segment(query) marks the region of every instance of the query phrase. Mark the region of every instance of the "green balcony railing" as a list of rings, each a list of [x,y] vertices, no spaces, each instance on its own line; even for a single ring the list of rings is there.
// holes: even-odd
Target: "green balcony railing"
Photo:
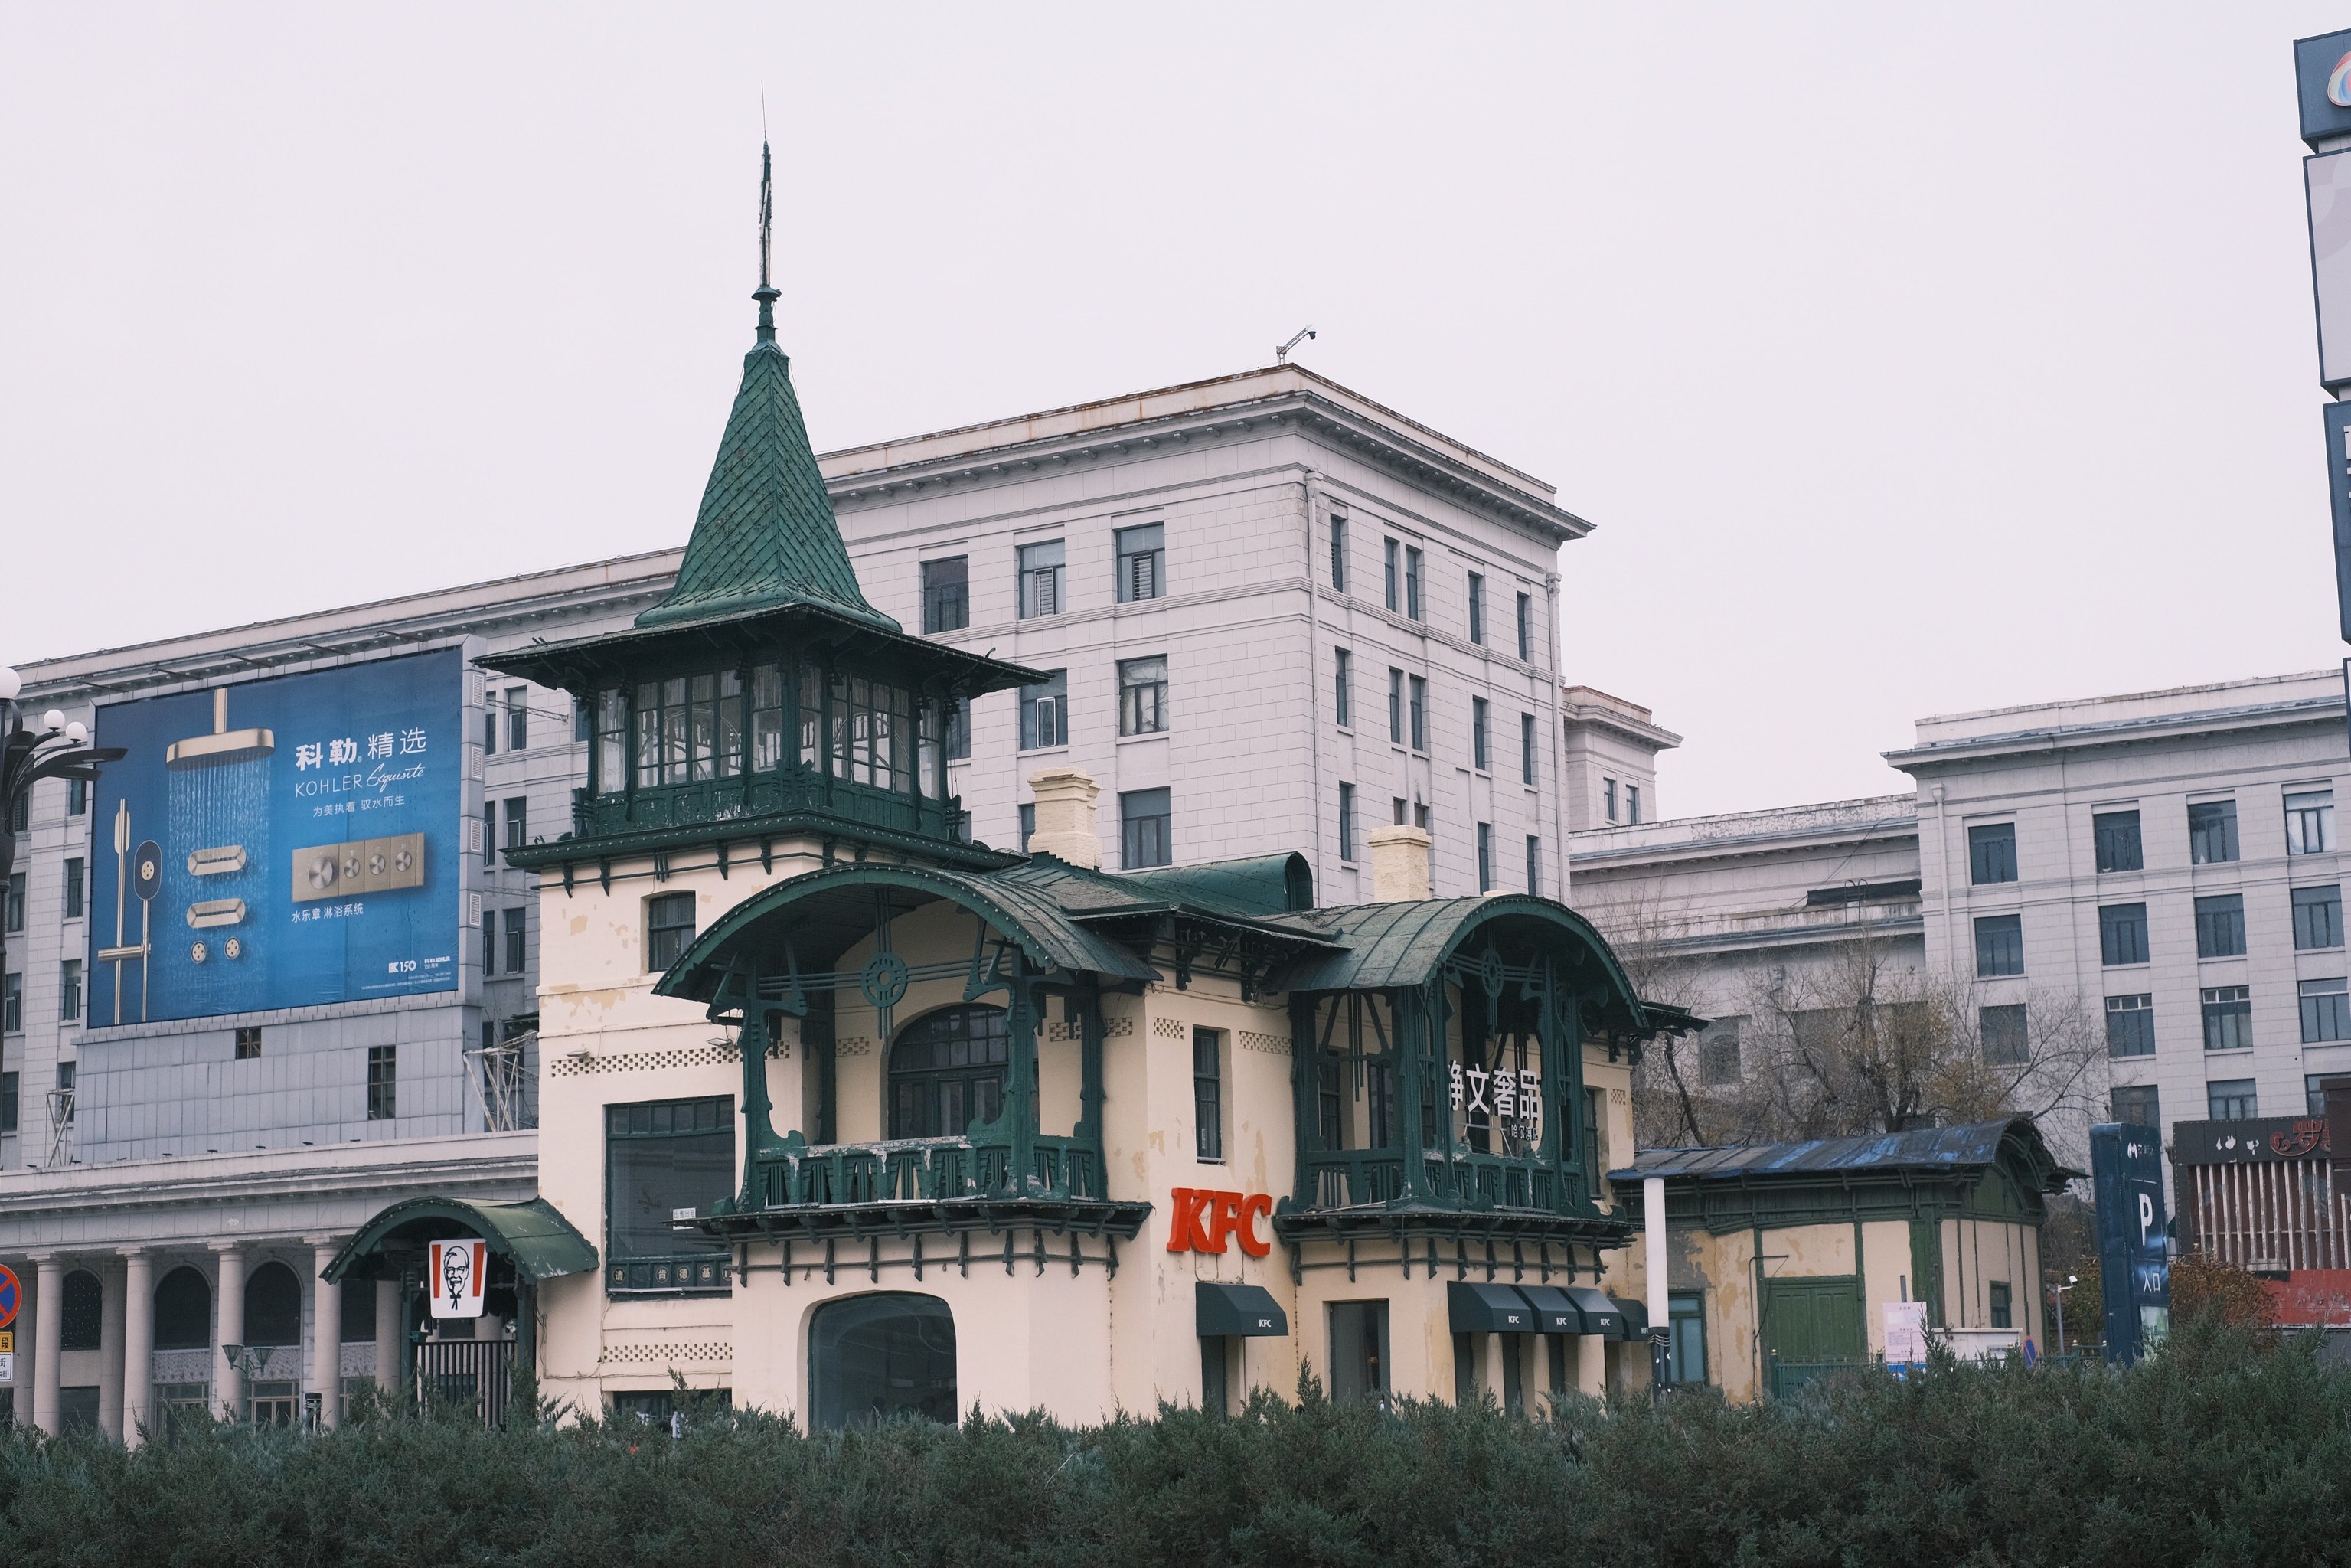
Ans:
[[[1034,1137],[1029,1167],[1019,1183],[1013,1180],[1013,1151],[1008,1145],[977,1144],[967,1137],[950,1136],[810,1146],[802,1151],[762,1156],[753,1162],[751,1200],[757,1209],[947,1201],[997,1196],[1102,1199],[1102,1160],[1092,1144],[1072,1137]]]

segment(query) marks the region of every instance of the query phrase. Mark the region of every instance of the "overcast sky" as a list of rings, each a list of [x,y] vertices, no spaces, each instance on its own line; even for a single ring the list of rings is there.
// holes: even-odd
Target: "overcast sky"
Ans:
[[[775,146],[780,329],[820,450],[1261,365],[1295,328],[1320,328],[1301,362],[1544,478],[1597,530],[1564,551],[1567,675],[1643,703],[1688,741],[1662,764],[1663,807],[1676,816],[1901,789],[1879,759],[1921,715],[2326,666],[2337,657],[2290,39],[2351,25],[2346,6],[1374,6],[193,7],[0,5],[0,656],[25,661],[680,543],[689,527],[749,336],[760,81]]]

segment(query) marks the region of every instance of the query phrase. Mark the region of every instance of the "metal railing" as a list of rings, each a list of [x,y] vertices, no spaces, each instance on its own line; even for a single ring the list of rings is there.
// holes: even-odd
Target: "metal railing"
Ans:
[[[1076,1137],[1035,1136],[1029,1166],[1014,1181],[1013,1151],[1008,1145],[974,1143],[969,1137],[951,1136],[811,1146],[801,1153],[761,1156],[754,1161],[752,1198],[762,1208],[946,1200],[1029,1190],[1058,1197],[1096,1199],[1105,1198],[1100,1152]]]
[[[485,1426],[496,1427],[503,1424],[510,1399],[515,1354],[515,1342],[504,1339],[471,1340],[427,1340],[415,1344],[414,1389],[418,1411],[470,1406]]]

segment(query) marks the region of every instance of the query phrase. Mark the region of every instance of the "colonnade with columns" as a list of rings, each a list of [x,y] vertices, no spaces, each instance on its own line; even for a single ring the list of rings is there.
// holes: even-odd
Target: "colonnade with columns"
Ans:
[[[246,1343],[246,1284],[257,1255],[293,1261],[298,1250],[308,1258],[308,1358],[298,1385],[319,1397],[319,1419],[323,1426],[339,1425],[342,1411],[341,1341],[342,1286],[322,1277],[346,1239],[307,1235],[297,1243],[264,1240],[40,1250],[12,1261],[24,1296],[16,1324],[15,1416],[53,1435],[63,1429],[66,1357],[64,1301],[67,1276],[78,1269],[96,1275],[102,1291],[99,1341],[98,1356],[99,1424],[107,1435],[134,1447],[162,1432],[163,1413],[155,1407],[156,1288],[167,1270],[210,1258],[211,1312],[207,1404],[214,1414],[242,1420],[246,1411],[246,1375],[225,1348]],[[379,1388],[396,1390],[402,1343],[402,1300],[397,1281],[353,1283],[375,1291],[374,1377]]]

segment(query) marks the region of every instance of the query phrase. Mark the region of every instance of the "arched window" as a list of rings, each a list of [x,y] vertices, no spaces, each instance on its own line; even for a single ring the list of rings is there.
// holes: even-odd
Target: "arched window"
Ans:
[[[212,1343],[210,1285],[204,1275],[193,1267],[182,1266],[167,1272],[155,1289],[154,1346],[160,1350],[204,1349]]]
[[[890,1059],[890,1137],[896,1138],[962,1135],[973,1122],[993,1120],[1000,1112],[1008,1056],[1008,1030],[1003,1009],[964,1005],[925,1014],[901,1030]]]
[[[957,1418],[955,1323],[946,1302],[935,1297],[908,1292],[886,1292],[857,1296],[823,1304],[813,1314],[810,1333],[812,1402],[817,1427],[832,1431],[900,1416],[914,1416],[952,1425]]]
[[[272,1261],[259,1266],[248,1278],[246,1287],[245,1335],[246,1343],[263,1346],[296,1345],[300,1343],[301,1290],[294,1271],[283,1263]]]
[[[61,1348],[68,1351],[101,1349],[103,1305],[102,1285],[98,1276],[90,1271],[77,1270],[65,1275],[62,1291]]]

